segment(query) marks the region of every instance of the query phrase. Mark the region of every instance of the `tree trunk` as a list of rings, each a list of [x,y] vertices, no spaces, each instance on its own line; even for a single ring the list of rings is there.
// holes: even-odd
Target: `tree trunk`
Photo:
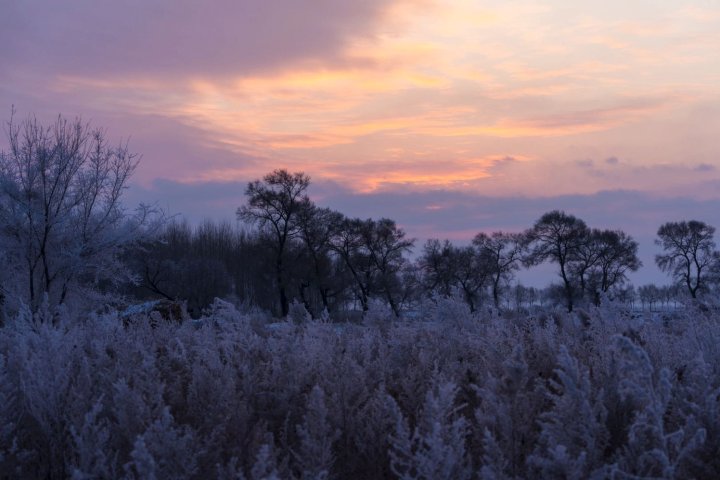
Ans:
[[[470,309],[471,313],[475,313],[476,309],[475,303],[473,299],[473,293],[463,284],[462,284],[464,295],[465,293],[465,299]]]
[[[329,310],[328,289],[324,288],[319,288],[320,293],[323,306],[325,310],[329,311]]]
[[[399,310],[389,290],[386,290],[386,297],[389,304],[396,318],[399,318],[400,316]]]
[[[299,292],[301,300],[307,312],[310,314],[311,318],[315,319],[317,317],[313,313],[312,308],[305,294],[306,291],[310,284],[306,282],[301,282],[300,285]]]
[[[496,308],[499,308],[499,278],[498,278],[494,281],[493,286],[493,295],[494,303]]]
[[[289,302],[287,297],[286,290],[284,283],[283,274],[282,253],[279,253],[276,262],[276,280],[278,284],[278,289],[281,311],[281,317],[284,318],[288,316],[289,310]]]
[[[564,263],[560,263],[561,273],[562,278],[564,282],[567,304],[568,311],[570,314],[573,310],[573,292],[571,284],[568,279],[565,271],[565,267]]]

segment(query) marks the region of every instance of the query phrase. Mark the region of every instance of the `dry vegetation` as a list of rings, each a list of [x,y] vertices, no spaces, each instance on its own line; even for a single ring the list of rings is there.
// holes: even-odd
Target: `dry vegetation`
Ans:
[[[425,303],[417,320],[401,321],[380,303],[372,304],[363,324],[313,322],[299,304],[292,305],[288,322],[272,323],[257,313],[242,313],[226,302],[216,301],[200,320],[183,323],[157,322],[141,313],[125,326],[116,313],[79,319],[20,315],[0,330],[0,471],[15,478],[428,478],[716,478],[720,470],[717,452],[720,447],[720,327],[714,306],[690,306],[665,318],[634,318],[612,304],[568,314],[560,309],[504,316],[488,308],[471,314],[462,300],[438,298]]]

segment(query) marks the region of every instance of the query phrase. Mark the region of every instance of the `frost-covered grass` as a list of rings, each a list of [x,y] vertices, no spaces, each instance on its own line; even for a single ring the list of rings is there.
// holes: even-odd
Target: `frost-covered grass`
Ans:
[[[720,478],[720,311],[690,308],[659,321],[641,321],[611,307],[568,314],[554,311],[505,317],[486,311],[471,315],[460,301],[439,299],[429,303],[412,322],[395,321],[390,312],[374,306],[363,325],[338,326],[321,322],[291,323],[269,329],[221,301],[196,324],[161,324],[153,329],[142,315],[125,327],[117,315],[39,322],[20,318],[9,322],[0,332],[0,473],[12,478],[278,478],[414,478],[437,479],[494,478]]]

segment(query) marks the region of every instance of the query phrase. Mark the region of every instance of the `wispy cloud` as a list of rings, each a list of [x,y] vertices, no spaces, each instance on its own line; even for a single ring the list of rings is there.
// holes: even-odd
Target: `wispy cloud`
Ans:
[[[611,188],[697,192],[693,182],[715,178],[720,148],[715,138],[720,119],[720,64],[707,57],[720,48],[720,6],[687,2],[628,3],[615,0],[571,4],[561,1],[477,2],[473,0],[370,0],[366,2],[276,2],[219,0],[211,9],[192,1],[99,3],[30,0],[9,2],[0,18],[0,41],[8,46],[0,74],[0,101],[21,109],[84,114],[121,136],[132,136],[131,144],[146,154],[137,177],[147,185],[157,178],[186,182],[244,179],[278,167],[309,171],[316,177],[359,191],[454,189],[469,191],[480,189],[493,195],[591,192]]]

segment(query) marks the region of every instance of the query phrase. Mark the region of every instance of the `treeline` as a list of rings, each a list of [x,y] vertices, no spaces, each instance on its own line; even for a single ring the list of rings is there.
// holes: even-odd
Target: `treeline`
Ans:
[[[518,270],[549,262],[555,263],[560,281],[543,295],[543,300],[558,299],[570,312],[578,302],[599,303],[604,296],[620,298],[628,294],[627,274],[640,268],[637,242],[623,231],[590,228],[581,219],[558,210],[546,213],[524,232],[478,233],[468,246],[458,246],[446,240],[429,239],[414,260],[410,255],[417,243],[391,219],[350,218],[340,212],[318,206],[308,198],[309,176],[278,169],[249,184],[237,216],[243,227],[207,221],[198,226],[168,219],[160,210],[146,205],[129,213],[120,201],[138,161],[125,144],[110,145],[101,129],[59,117],[55,123],[45,127],[32,117],[17,123],[12,117],[8,125],[9,150],[0,154],[0,255],[5,267],[0,272],[0,301],[4,310],[36,312],[43,308],[96,308],[101,305],[120,306],[154,297],[184,302],[195,317],[216,297],[229,298],[237,304],[260,308],[282,317],[287,316],[292,302],[300,302],[314,318],[328,314],[346,318],[369,309],[372,302],[383,302],[397,317],[431,295],[462,297],[472,312],[484,304],[506,307],[523,292],[512,285]],[[665,251],[655,262],[693,297],[713,289],[720,270],[713,227],[698,221],[666,223],[659,228],[657,241]]]
[[[169,224],[161,240],[142,247],[133,259],[140,262],[144,291],[171,299],[187,299],[190,312],[198,313],[218,295],[287,316],[291,301],[298,301],[316,319],[327,312],[337,318],[339,313],[367,311],[372,300],[385,303],[397,317],[430,295],[461,296],[472,312],[484,303],[499,307],[520,308],[535,305],[564,304],[570,312],[578,301],[597,304],[606,296],[627,304],[640,303],[643,308],[674,303],[683,295],[678,288],[634,287],[628,283],[627,274],[640,268],[637,242],[623,231],[590,228],[581,219],[558,210],[546,213],[524,232],[479,232],[468,246],[458,246],[447,240],[429,239],[416,259],[409,258],[415,243],[393,220],[349,218],[342,213],[315,205],[306,194],[311,182],[305,174],[276,170],[247,186],[245,204],[236,212],[246,229],[207,221],[194,229],[186,222]],[[700,221],[666,223],[659,229],[657,241],[665,250],[656,260],[693,298],[715,284],[718,257],[713,240],[714,229]],[[560,282],[540,291],[513,284],[517,271],[550,261],[557,266]]]

